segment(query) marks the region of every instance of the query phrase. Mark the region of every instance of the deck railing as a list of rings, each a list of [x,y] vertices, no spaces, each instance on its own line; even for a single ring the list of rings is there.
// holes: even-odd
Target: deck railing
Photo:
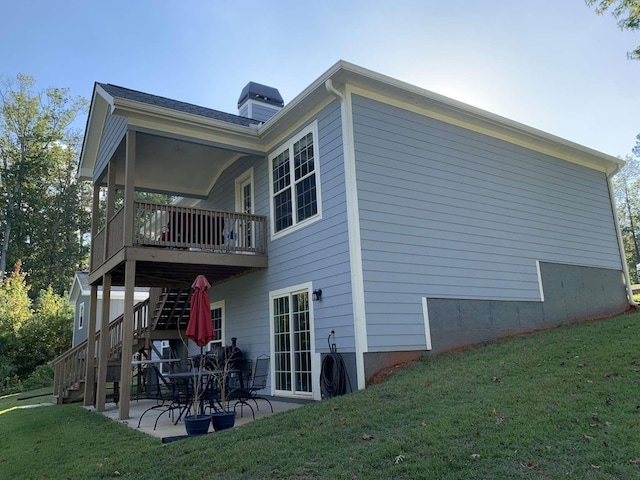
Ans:
[[[133,237],[129,243],[124,240],[124,208],[119,209],[109,221],[107,227],[100,230],[92,241],[92,269],[101,265],[126,244],[137,246],[164,247],[194,251],[266,255],[267,237],[267,224],[265,216],[150,203],[146,202],[134,202],[134,214]],[[105,232],[108,232],[108,239],[105,243]]]

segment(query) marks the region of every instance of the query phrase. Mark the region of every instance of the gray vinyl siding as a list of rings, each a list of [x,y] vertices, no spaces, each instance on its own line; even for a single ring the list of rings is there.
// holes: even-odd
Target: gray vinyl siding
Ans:
[[[278,109],[264,105],[260,105],[255,103],[252,106],[252,113],[251,118],[262,122],[265,122],[278,112]]]
[[[248,117],[248,104],[244,104],[239,111],[239,116]]]
[[[424,349],[424,330],[421,297],[521,301],[540,301],[536,260],[621,270],[621,263],[605,174],[405,110],[354,95],[353,106],[357,186],[361,231],[368,342],[370,351]]]
[[[95,169],[94,170],[94,181],[96,181],[106,167],[110,159],[115,152],[118,146],[124,137],[127,127],[127,122],[124,117],[108,114],[106,119],[103,133],[100,145],[99,144]]]
[[[336,331],[337,348],[343,351],[353,351],[355,346],[353,328],[349,254],[348,245],[340,107],[335,101],[318,113],[318,159],[320,167],[322,206],[322,219],[268,242],[269,268],[214,286],[211,290],[212,301],[225,300],[225,343],[230,344],[232,337],[238,337],[238,346],[252,359],[261,354],[270,354],[269,292],[309,282],[324,291],[322,301],[312,302],[317,353],[328,351],[326,339],[332,329]],[[253,166],[255,214],[270,216],[269,162],[267,158],[245,157],[232,164],[218,179],[208,199],[200,205],[206,208],[233,210],[235,206],[234,191],[235,179]],[[313,120],[299,127],[306,127]]]

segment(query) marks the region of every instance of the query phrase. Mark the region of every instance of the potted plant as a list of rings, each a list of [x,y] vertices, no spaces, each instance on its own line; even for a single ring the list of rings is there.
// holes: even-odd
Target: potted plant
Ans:
[[[238,352],[236,345],[236,338],[232,338],[232,347],[227,347],[220,349],[221,353],[218,357],[218,361],[213,373],[212,384],[215,391],[219,392],[219,398],[215,401],[219,408],[212,412],[212,424],[215,431],[219,431],[233,427],[235,422],[236,411],[231,409],[231,392],[229,390],[229,379],[231,371],[235,369],[234,355]],[[223,354],[225,358],[220,358]]]
[[[197,358],[196,365],[192,365],[192,374],[193,378],[191,379],[193,386],[193,415],[184,415],[185,427],[188,435],[198,435],[207,434],[212,415],[204,413],[202,406],[202,397],[204,393],[203,382],[203,374],[205,362],[205,356],[201,353]]]

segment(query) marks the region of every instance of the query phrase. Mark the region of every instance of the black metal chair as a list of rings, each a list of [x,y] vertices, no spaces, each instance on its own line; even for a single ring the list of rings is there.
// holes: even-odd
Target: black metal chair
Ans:
[[[139,429],[144,415],[153,410],[166,410],[173,396],[170,386],[164,378],[161,373],[155,365],[152,365],[144,371],[145,381],[144,385],[145,397],[148,399],[156,400],[156,404],[144,411],[139,418],[138,427]],[[162,388],[164,386],[170,388]],[[156,378],[151,378],[155,375]]]
[[[194,394],[193,386],[191,382],[188,378],[175,378],[170,379],[171,389],[171,395],[170,402],[162,412],[158,416],[154,424],[154,431],[157,427],[158,421],[163,414],[170,412],[172,416],[172,420],[174,424],[177,424],[184,415],[189,413],[193,404]],[[174,421],[176,409],[178,412],[178,417]]]
[[[248,406],[252,412],[252,415],[255,420],[255,413],[253,407],[247,402],[252,401],[259,412],[258,400],[263,400],[268,403],[273,414],[273,406],[268,398],[259,395],[256,393],[266,388],[269,371],[270,357],[265,355],[261,355],[256,360],[254,369],[249,378],[245,386],[240,388],[235,389],[231,392],[232,398],[235,402],[234,407],[234,412],[239,404],[241,407],[241,416],[243,416],[243,409],[244,405]]]
[[[171,413],[172,422],[175,424],[182,418],[184,414],[189,412],[192,406],[193,400],[193,388],[188,378],[169,378],[169,390],[159,388],[157,398],[156,396],[157,404],[149,408],[142,413],[139,419],[138,426],[139,429],[143,418],[148,412],[155,410],[161,410],[156,419],[154,425],[154,430],[156,430],[159,419],[166,413]],[[175,412],[178,411],[178,416],[175,420]]]

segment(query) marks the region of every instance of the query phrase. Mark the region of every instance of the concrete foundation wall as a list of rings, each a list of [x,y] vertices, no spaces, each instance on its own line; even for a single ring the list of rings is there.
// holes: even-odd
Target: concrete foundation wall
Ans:
[[[576,321],[598,318],[623,312],[628,308],[622,272],[615,270],[540,262],[540,269],[544,298],[544,302],[514,301],[500,301],[428,298],[428,305],[430,325],[433,349],[431,353],[437,353],[466,345],[471,345],[506,336],[569,323]]]
[[[481,343],[503,337],[584,320],[600,318],[624,312],[629,308],[626,295],[622,272],[617,270],[552,263],[540,262],[540,269],[544,301],[512,301],[428,298],[427,302],[432,343],[430,354],[436,354],[457,348]],[[365,374],[368,383],[379,371],[397,364],[413,360],[425,354],[425,350],[401,352],[370,352],[365,354]]]

